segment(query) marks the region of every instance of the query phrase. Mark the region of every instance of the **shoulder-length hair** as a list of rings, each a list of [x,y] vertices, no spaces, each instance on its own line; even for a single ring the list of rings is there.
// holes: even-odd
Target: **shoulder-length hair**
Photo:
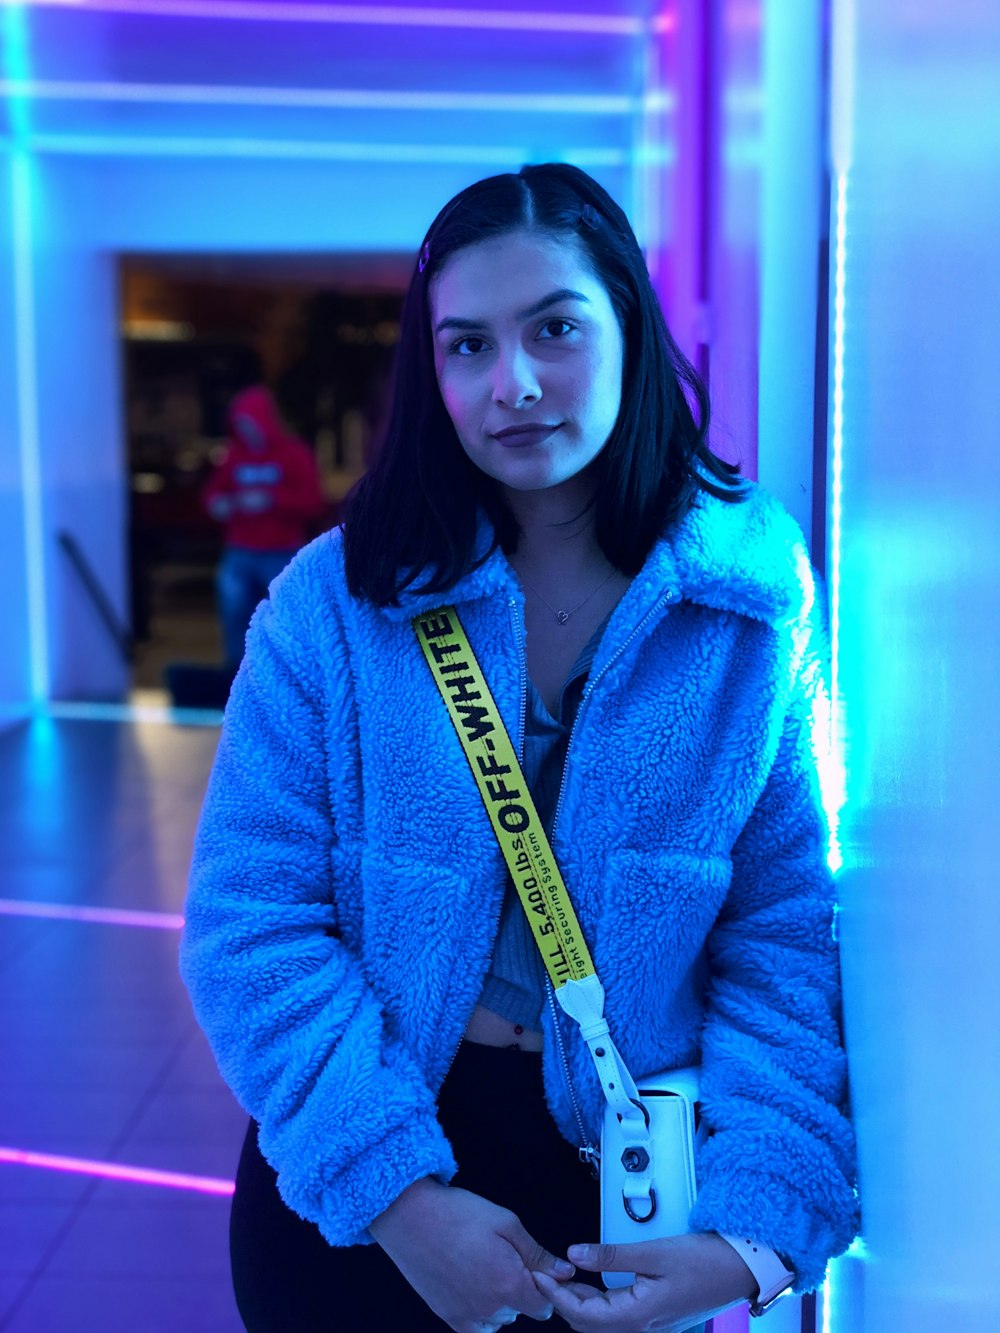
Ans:
[[[610,437],[596,460],[595,537],[609,560],[625,573],[637,573],[658,537],[689,510],[701,489],[728,501],[743,498],[739,469],[714,456],[706,443],[710,407],[705,387],[670,335],[637,242],[625,214],[600,185],[580,169],[566,164],[543,164],[486,179],[467,187],[446,205],[433,222],[421,247],[402,313],[391,415],[376,459],[348,498],[344,522],[346,573],[350,593],[382,605],[397,603],[401,592],[416,581],[424,592],[446,592],[485,556],[477,542],[481,510],[493,524],[494,542],[508,552],[517,548],[518,528],[495,482],[478,470],[463,451],[440,394],[435,370],[429,304],[429,285],[453,253],[481,241],[522,228],[575,239],[609,296],[623,332],[624,358],[621,408]]]

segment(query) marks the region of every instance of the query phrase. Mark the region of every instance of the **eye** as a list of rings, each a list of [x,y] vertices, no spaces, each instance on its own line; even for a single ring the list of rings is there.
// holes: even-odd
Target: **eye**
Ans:
[[[575,326],[565,319],[555,318],[546,321],[541,327],[538,336],[546,340],[563,338],[573,331]]]
[[[468,357],[476,355],[484,349],[486,345],[484,338],[474,335],[459,338],[449,346],[449,353],[457,356]]]

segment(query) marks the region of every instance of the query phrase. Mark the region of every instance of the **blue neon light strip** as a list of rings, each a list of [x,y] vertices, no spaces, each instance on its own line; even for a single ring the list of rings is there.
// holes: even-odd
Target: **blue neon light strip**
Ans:
[[[97,101],[162,104],[261,106],[320,109],[467,111],[537,114],[588,114],[626,116],[633,114],[643,103],[634,96],[605,94],[568,94],[452,91],[292,88],[271,86],[138,83],[91,81],[26,80],[22,81],[0,81],[0,94],[30,100]],[[670,109],[673,99],[662,91],[656,98],[658,109]]]
[[[570,33],[631,36],[644,31],[643,19],[613,14],[535,12],[501,9],[414,7],[383,5],[284,3],[265,0],[136,0],[30,0],[35,6],[132,14],[144,17],[173,17],[240,20],[244,21],[343,24],[366,26],[415,27]]]
[[[633,157],[631,177],[631,205],[629,210],[639,243],[643,250],[650,276],[655,282],[659,264],[659,212],[657,194],[657,158],[662,148],[660,130],[662,114],[672,109],[676,99],[670,98],[671,106],[664,105],[664,92],[660,83],[659,43],[651,32],[643,43],[641,54],[641,79],[645,92],[633,122]]]
[[[844,449],[844,395],[847,198],[848,183],[847,172],[836,175],[835,184],[833,339],[830,516],[828,571],[830,599],[832,745],[833,757],[842,784],[846,782],[844,726],[839,682],[843,475]],[[821,1290],[822,1321],[820,1333],[833,1333],[834,1283],[829,1272]],[[830,866],[834,873],[841,868],[843,861],[837,817],[831,819]]]
[[[844,412],[845,308],[846,265],[847,176],[845,172],[836,178],[835,246],[834,263],[834,318],[832,396],[833,412],[831,443],[831,512],[829,566],[831,637],[831,697],[838,760],[843,761],[843,738],[839,674],[842,532]]]
[[[42,507],[43,499],[37,408],[37,376],[34,277],[32,230],[33,163],[28,142],[30,130],[27,101],[14,95],[9,100],[11,136],[9,155],[11,177],[12,241],[18,432],[21,474],[28,631],[29,691],[33,706],[45,700],[50,692],[50,658],[46,613],[45,543]],[[7,0],[3,26],[5,74],[14,84],[29,82],[30,70],[25,5]]]
[[[27,26],[23,4],[6,0],[8,6],[4,15],[2,52],[4,57],[2,75],[15,87],[30,83],[30,63],[28,53]],[[29,126],[26,101],[12,92],[9,96],[9,115],[13,137],[19,141],[27,134]],[[6,82],[1,85],[6,88]]]
[[[33,136],[30,142],[34,152],[71,155],[94,156],[212,158],[242,158],[378,162],[450,163],[519,166],[534,156],[527,146],[438,145],[297,141],[257,139],[120,136],[53,134]],[[562,155],[563,159],[582,167],[617,167],[627,164],[628,155],[625,149],[583,148],[571,150]]]
[[[33,705],[46,700],[50,691],[50,662],[46,618],[44,525],[42,511],[43,495],[37,409],[37,375],[34,282],[32,242],[32,177],[34,169],[30,151],[18,145],[10,155],[14,265],[15,346],[19,432],[28,613],[30,695]]]

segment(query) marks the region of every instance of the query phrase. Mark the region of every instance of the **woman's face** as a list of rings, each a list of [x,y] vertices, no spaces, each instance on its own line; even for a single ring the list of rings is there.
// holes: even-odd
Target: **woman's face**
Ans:
[[[506,488],[516,491],[544,490],[578,478],[602,450],[616,422],[621,402],[624,348],[621,330],[607,291],[591,269],[577,241],[521,229],[465,248],[450,257],[431,283],[429,297],[436,372],[441,394],[464,451],[475,465]]]

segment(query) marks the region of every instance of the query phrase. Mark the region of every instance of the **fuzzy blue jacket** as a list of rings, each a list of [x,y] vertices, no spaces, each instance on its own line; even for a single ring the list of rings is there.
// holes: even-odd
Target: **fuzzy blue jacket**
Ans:
[[[182,947],[182,972],[225,1079],[261,1128],[260,1141],[287,1203],[338,1246],[367,1241],[367,1226],[409,1183],[427,1174],[450,1179],[456,1162],[436,1118],[435,1099],[480,991],[505,890],[499,851],[447,714],[408,621],[447,600],[456,605],[513,739],[520,740],[526,683],[521,592],[499,550],[444,597],[409,594],[393,609],[356,601],[346,591],[339,533],[307,546],[276,581],[254,619],[227,711],[196,842]],[[614,612],[595,659],[569,750],[554,847],[607,994],[607,1017],[633,1074],[702,1062],[703,1111],[713,1132],[701,1154],[693,1229],[750,1235],[790,1259],[803,1291],[821,1282],[828,1258],[846,1248],[855,1232],[854,1143],[845,1113],[846,1068],[839,1032],[839,974],[815,738],[825,699],[813,580],[798,528],[775,502],[754,486],[743,504],[705,497],[655,548]],[[544,1078],[551,1113],[570,1142],[582,1137],[551,1023],[559,1021],[586,1134],[596,1143],[604,1104],[589,1054],[568,1018],[545,1010]]]

